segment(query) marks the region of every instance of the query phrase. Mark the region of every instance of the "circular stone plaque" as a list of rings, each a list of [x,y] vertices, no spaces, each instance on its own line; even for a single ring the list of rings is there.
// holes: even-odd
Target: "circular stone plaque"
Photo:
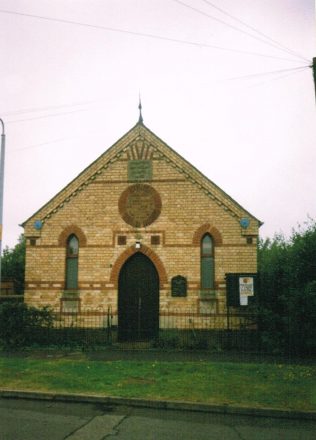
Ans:
[[[157,191],[149,185],[145,184],[136,184],[127,188],[121,195],[119,201],[119,211],[121,216],[126,223],[137,228],[147,226],[154,222],[159,217],[161,210],[161,200]]]
[[[241,218],[240,223],[240,224],[243,229],[247,229],[249,226],[250,222],[248,218]]]

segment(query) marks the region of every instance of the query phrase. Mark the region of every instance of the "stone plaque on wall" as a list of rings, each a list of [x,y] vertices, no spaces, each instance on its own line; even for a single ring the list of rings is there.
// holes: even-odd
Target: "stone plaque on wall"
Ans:
[[[187,296],[187,279],[184,277],[180,275],[173,277],[171,281],[171,293],[173,297],[183,297]]]
[[[152,161],[150,160],[129,160],[128,163],[128,180],[131,181],[145,181],[152,180]]]
[[[151,186],[144,184],[136,184],[127,188],[121,195],[119,201],[119,211],[124,221],[129,224],[137,228],[148,226],[152,223],[159,217],[161,210],[161,200],[158,192]]]

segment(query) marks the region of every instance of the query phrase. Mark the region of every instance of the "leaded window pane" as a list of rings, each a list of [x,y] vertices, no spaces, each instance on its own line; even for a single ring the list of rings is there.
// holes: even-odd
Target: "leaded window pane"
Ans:
[[[208,234],[204,236],[202,240],[202,255],[213,255],[213,241],[210,235],[209,236]]]
[[[201,260],[201,288],[204,289],[210,288],[208,289],[214,288],[214,261],[213,257],[202,257]]]
[[[66,270],[66,289],[78,289],[78,265],[79,243],[78,238],[74,235],[70,235],[67,242]]]
[[[68,256],[76,256],[78,255],[79,247],[79,243],[77,237],[74,235],[73,235],[69,238],[68,243],[67,252]]]
[[[78,258],[67,258],[66,271],[66,289],[77,289],[78,287]]]

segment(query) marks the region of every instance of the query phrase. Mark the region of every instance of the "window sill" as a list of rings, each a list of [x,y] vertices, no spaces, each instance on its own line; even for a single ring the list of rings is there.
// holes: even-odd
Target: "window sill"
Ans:
[[[79,297],[80,291],[77,289],[71,289],[67,290],[64,290],[62,296],[63,298],[67,297],[68,298],[74,298]]]
[[[213,300],[217,298],[217,291],[213,289],[202,289],[204,290],[200,290],[200,299],[203,300]]]

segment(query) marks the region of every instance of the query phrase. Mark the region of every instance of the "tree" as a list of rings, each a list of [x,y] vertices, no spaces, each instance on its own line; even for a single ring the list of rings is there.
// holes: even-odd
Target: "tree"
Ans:
[[[15,292],[19,294],[23,294],[24,290],[25,263],[25,239],[23,234],[21,234],[15,247],[11,249],[7,246],[3,251],[3,255],[1,258],[1,274],[2,280],[13,280],[15,288]]]
[[[259,259],[260,293],[258,299],[259,314],[260,318],[259,322],[263,343],[267,349],[306,355],[316,352],[316,222],[310,219],[304,226],[292,231],[292,237],[287,241],[282,235],[275,236],[273,240],[268,239],[259,243]]]
[[[291,264],[291,282],[293,286],[299,288],[304,287],[309,283],[316,280],[316,221],[311,220],[305,224],[305,228],[299,227],[299,231],[293,231],[293,234],[291,238],[291,243],[289,257]]]

